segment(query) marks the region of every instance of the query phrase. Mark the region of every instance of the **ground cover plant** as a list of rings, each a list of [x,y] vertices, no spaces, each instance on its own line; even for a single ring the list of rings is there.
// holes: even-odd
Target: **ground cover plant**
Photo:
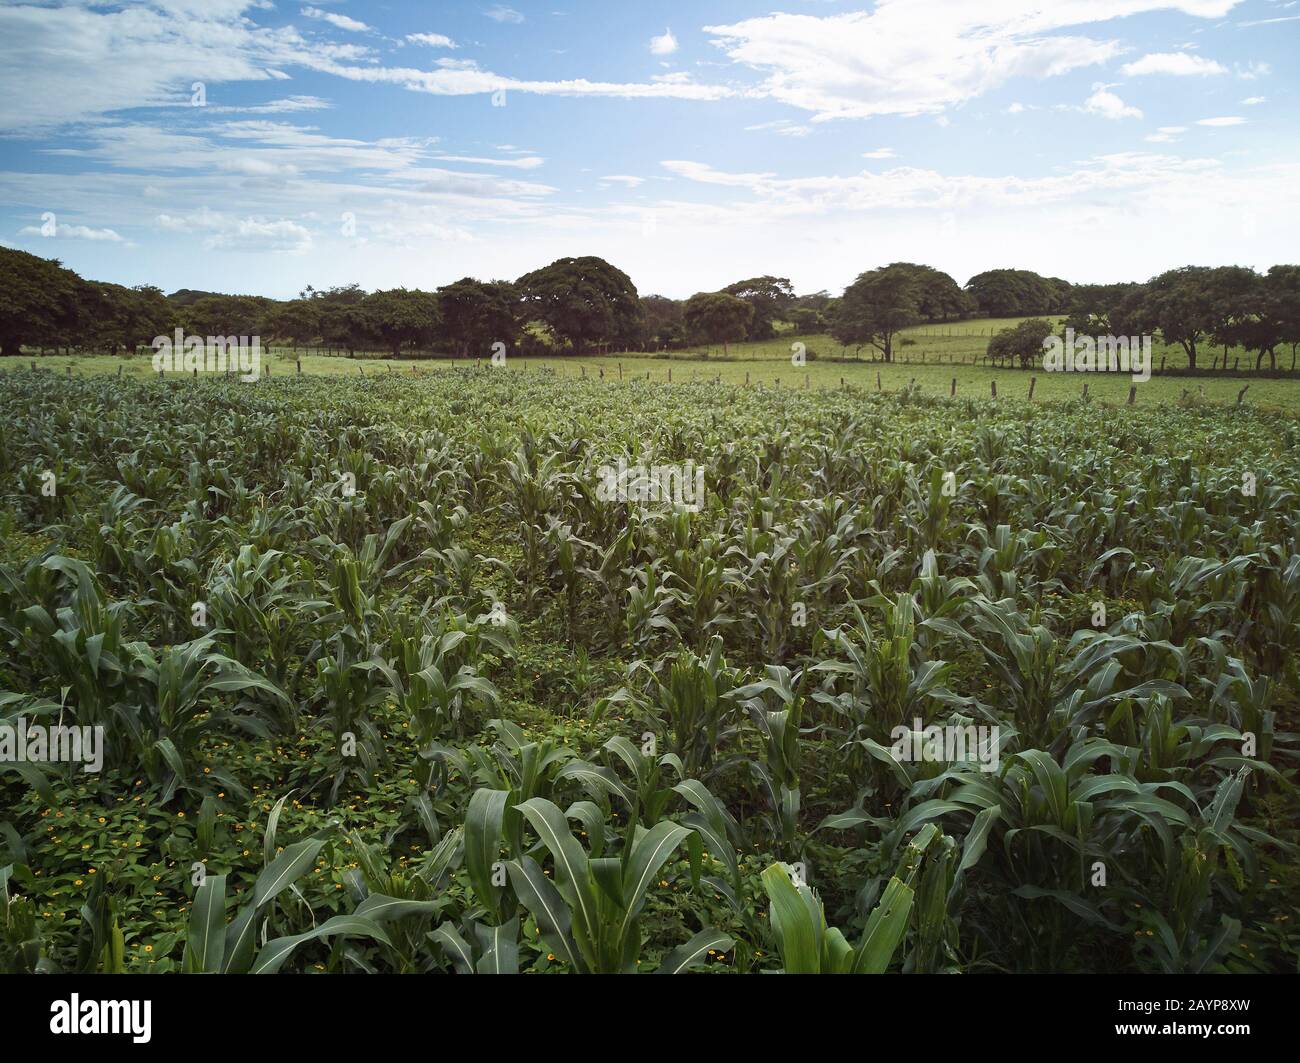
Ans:
[[[89,359],[71,374],[11,365],[0,389],[0,716],[8,725],[100,728],[102,765],[0,759],[0,970],[174,972],[1295,972],[1300,959],[1296,752],[1300,586],[1295,416],[1260,404],[999,399],[901,382],[877,391],[874,366],[839,368],[819,386],[747,386],[737,375],[646,380],[607,358],[437,369],[279,373],[258,380],[103,372]],[[686,506],[654,497],[658,470],[701,470],[703,491]],[[986,736],[978,758],[930,742],[932,733]],[[632,491],[602,490],[620,460],[634,470]]]

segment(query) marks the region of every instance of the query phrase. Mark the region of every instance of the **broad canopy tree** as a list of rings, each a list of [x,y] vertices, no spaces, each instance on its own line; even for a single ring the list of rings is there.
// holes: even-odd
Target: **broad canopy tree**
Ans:
[[[492,353],[492,345],[499,342],[513,348],[520,330],[519,314],[520,302],[518,292],[514,285],[503,281],[484,282],[468,277],[437,289],[441,320],[441,336],[451,347],[454,353],[463,357],[486,357]]]
[[[774,323],[794,304],[796,298],[790,279],[766,275],[740,281],[723,288],[721,292],[741,299],[753,307],[753,314],[746,338],[757,341],[772,339],[776,334]]]
[[[524,320],[543,322],[560,342],[571,345],[575,354],[580,354],[588,344],[621,343],[629,345],[635,341],[640,327],[640,306],[635,286],[626,274],[599,257],[588,256],[577,258],[564,258],[523,276],[516,283],[522,299]]]
[[[394,358],[400,357],[403,345],[427,344],[432,342],[441,321],[437,296],[428,292],[399,288],[371,293],[360,305],[367,321],[391,352]]]
[[[728,343],[745,339],[750,333],[755,311],[751,303],[725,292],[696,293],[686,303],[684,310],[685,325],[689,333],[696,342],[724,344],[724,353],[728,353]]]
[[[45,259],[19,250],[0,247],[0,356],[17,356],[23,343],[57,345],[70,342],[78,327],[89,290],[85,282],[74,272],[65,268],[56,260]]]
[[[980,312],[991,317],[1010,317],[1033,316],[1066,312],[1071,284],[1059,278],[1044,277],[1032,271],[1013,269],[994,269],[977,274],[968,280],[966,290],[974,299]]]
[[[1002,363],[1010,362],[1024,368],[1031,368],[1044,351],[1043,343],[1054,331],[1053,323],[1043,318],[1031,318],[1020,322],[1012,328],[1000,330],[991,337],[987,349],[988,356]]]
[[[830,315],[830,333],[837,342],[847,346],[874,346],[880,351],[884,361],[893,362],[895,338],[901,330],[922,321],[922,299],[931,280],[926,271],[933,272],[930,268],[909,263],[895,263],[862,274],[846,289],[842,298],[832,308]]]

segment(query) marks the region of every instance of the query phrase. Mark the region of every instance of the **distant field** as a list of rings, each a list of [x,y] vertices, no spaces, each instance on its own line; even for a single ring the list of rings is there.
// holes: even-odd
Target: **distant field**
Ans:
[[[1131,379],[1123,373],[1052,373],[986,366],[980,363],[990,335],[1023,319],[1015,318],[920,326],[906,331],[892,364],[880,363],[874,348],[865,348],[857,355],[824,334],[801,336],[788,334],[771,341],[730,344],[725,356],[721,345],[670,352],[627,352],[600,356],[510,359],[505,370],[520,372],[552,371],[562,376],[590,375],[613,382],[635,376],[665,383],[715,379],[739,385],[824,389],[845,386],[894,392],[913,383],[927,394],[950,394],[955,377],[957,397],[992,399],[992,384],[996,381],[999,401],[1027,399],[1031,378],[1036,377],[1034,400],[1060,401],[1080,398],[1086,381],[1090,398],[1111,403],[1127,402]],[[1300,377],[1279,379],[1253,373],[1253,360],[1240,351],[1229,351],[1229,361],[1240,360],[1239,374],[1155,377],[1138,385],[1137,404],[1195,399],[1218,403],[1235,403],[1242,388],[1249,385],[1243,400],[1253,405],[1300,410]],[[278,347],[263,351],[262,358],[274,376],[297,372],[299,360],[304,374],[334,376],[381,372],[425,373],[447,371],[469,363],[448,358],[392,359],[373,353],[353,358]],[[149,352],[133,357],[95,356],[23,356],[55,372],[153,374]],[[1158,369],[1163,356],[1167,369],[1185,368],[1187,359],[1181,348],[1156,346],[1152,360]],[[802,369],[791,364],[792,343],[805,343],[808,361]],[[1206,369],[1220,352],[1207,348],[1201,354]],[[1291,365],[1288,351],[1279,361],[1282,368]]]

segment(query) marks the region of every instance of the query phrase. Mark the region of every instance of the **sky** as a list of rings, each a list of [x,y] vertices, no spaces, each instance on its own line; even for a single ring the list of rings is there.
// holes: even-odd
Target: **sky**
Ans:
[[[1300,0],[765,0],[473,2],[198,0],[0,3],[0,244],[57,259],[90,279],[288,297],[307,287],[434,288],[465,276],[510,280],[563,256],[600,255],[628,273],[640,291],[680,298],[759,274],[789,277],[798,292],[839,291],[863,271],[900,260],[928,263],[964,281],[986,268],[1019,267],[1079,282],[1137,281],[1182,264],[1267,266],[1297,260],[1300,246]]]

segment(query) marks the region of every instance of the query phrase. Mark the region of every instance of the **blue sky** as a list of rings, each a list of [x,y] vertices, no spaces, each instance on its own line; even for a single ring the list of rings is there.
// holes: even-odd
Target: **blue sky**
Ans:
[[[564,255],[601,254],[629,273],[640,290],[682,297],[764,272],[790,277],[799,291],[839,290],[861,271],[899,259],[931,263],[963,281],[980,270],[1013,265],[1084,282],[1143,278],[1175,265],[1295,261],[1300,240],[1300,123],[1295,106],[1300,0],[929,0],[642,3],[553,0],[540,4],[199,0],[117,4],[85,1],[0,6],[0,243],[58,259],[94,279],[290,296],[305,286],[432,287],[466,276],[512,278]]]

